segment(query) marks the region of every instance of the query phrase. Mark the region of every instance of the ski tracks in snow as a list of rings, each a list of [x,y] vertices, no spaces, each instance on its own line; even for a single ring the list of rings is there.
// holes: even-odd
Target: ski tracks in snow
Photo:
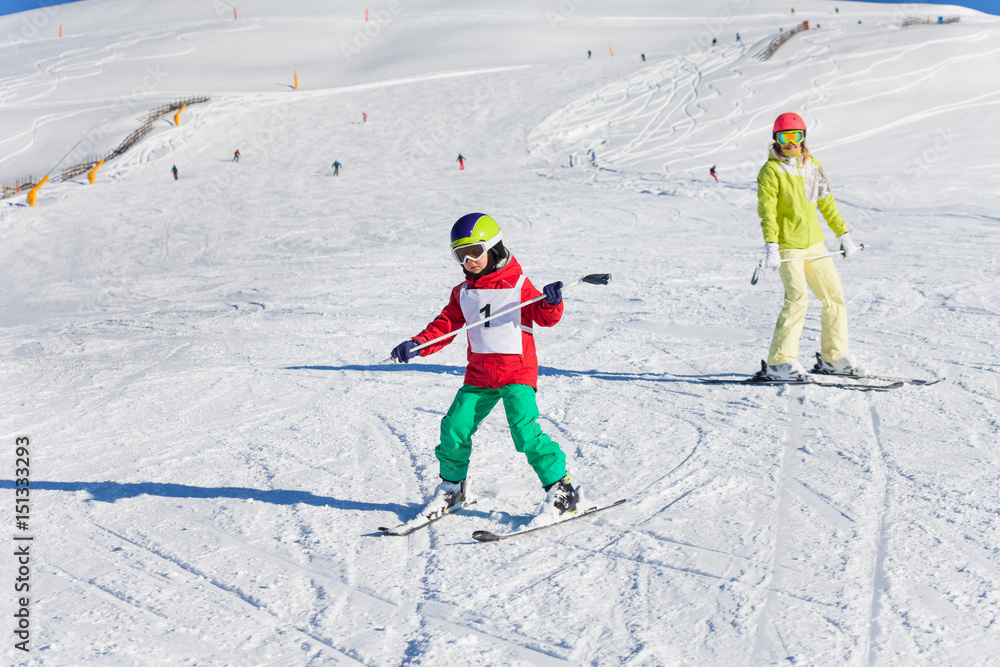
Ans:
[[[336,637],[324,637],[325,629],[314,627],[311,609],[276,593],[282,584],[292,587],[304,601],[321,594],[323,587],[333,592],[342,605],[349,604],[373,614],[396,611],[394,606],[250,541],[241,539],[193,516],[192,512],[160,505],[156,508],[156,516],[140,531],[131,526],[123,531],[105,525],[106,521],[87,517],[77,522],[85,541],[72,547],[75,554],[55,559],[61,575],[80,585],[60,591],[53,601],[59,611],[79,606],[66,604],[63,597],[90,598],[95,590],[111,599],[119,611],[110,615],[114,624],[140,625],[153,635],[164,635],[164,640],[154,645],[143,643],[140,655],[129,646],[114,647],[119,659],[131,655],[136,662],[176,662],[186,655],[225,655],[227,651],[255,651],[262,664],[294,664],[319,658],[322,664],[367,665],[353,656],[358,650],[357,640],[338,645]],[[211,633],[203,632],[203,620],[215,618]],[[91,602],[99,619],[103,615],[100,602]],[[172,635],[189,636],[182,642],[169,640]]]
[[[887,586],[884,565],[887,550],[886,539],[886,526],[889,499],[888,476],[888,469],[885,450],[882,441],[881,424],[877,408],[873,403],[871,407],[871,420],[873,432],[870,468],[876,485],[882,488],[882,497],[877,505],[878,513],[878,529],[875,537],[867,546],[873,552],[872,559],[870,588],[871,598],[868,616],[869,630],[864,652],[865,663],[875,664],[876,653],[873,649],[878,640],[879,631],[878,620],[882,603],[881,594]]]
[[[761,573],[760,609],[756,616],[751,664],[789,662],[814,665],[827,659],[846,664],[867,664],[878,630],[876,622],[883,577],[885,512],[888,501],[886,462],[878,426],[877,396],[825,397],[831,400],[809,400],[803,386],[789,391],[787,420],[780,458],[775,467],[773,514],[765,522],[772,530],[753,558]],[[869,423],[851,418],[863,405],[868,402]],[[836,433],[832,441],[823,435],[824,423]]]

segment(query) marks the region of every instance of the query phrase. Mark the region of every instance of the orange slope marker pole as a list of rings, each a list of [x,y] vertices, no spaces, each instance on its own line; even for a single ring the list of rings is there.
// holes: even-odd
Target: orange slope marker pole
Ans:
[[[95,184],[96,173],[97,169],[101,167],[105,161],[106,160],[102,159],[88,172],[87,176],[90,184]]]
[[[46,175],[43,179],[30,190],[27,196],[27,201],[29,206],[35,206],[37,199],[37,192],[49,179],[49,175]]]
[[[177,126],[179,125],[179,118],[180,114],[184,109],[187,105],[186,103],[179,108],[174,117],[174,122],[176,127]]]
[[[51,172],[55,171],[56,169],[79,145],[82,141],[78,141],[49,171],[42,179],[39,183],[34,186],[29,192],[27,198],[29,206],[35,206],[37,199],[37,191],[49,180]]]

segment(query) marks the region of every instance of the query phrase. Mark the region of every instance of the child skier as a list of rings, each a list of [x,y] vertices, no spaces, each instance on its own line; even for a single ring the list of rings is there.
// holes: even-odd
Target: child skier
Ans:
[[[465,159],[460,153],[457,158],[457,162],[458,162],[460,166],[460,170],[464,170],[464,163]]]
[[[448,304],[423,331],[392,349],[391,357],[398,362],[407,363],[412,357],[433,354],[453,341],[454,336],[412,353],[412,348],[488,316],[504,308],[545,294],[544,299],[468,330],[467,366],[464,381],[440,426],[440,441],[435,450],[442,481],[423,514],[435,517],[465,503],[467,491],[467,476],[471,454],[471,438],[480,423],[502,399],[515,450],[524,453],[547,493],[545,515],[575,514],[580,497],[567,473],[564,452],[537,424],[539,413],[535,398],[538,370],[532,324],[551,327],[560,321],[563,310],[561,281],[546,285],[541,294],[523,274],[521,267],[503,243],[501,229],[494,219],[479,212],[462,216],[451,229],[452,254],[465,273],[465,281],[452,289]]]
[[[783,113],[776,119],[772,131],[773,141],[767,161],[758,174],[758,212],[765,242],[764,266],[769,269],[778,269],[785,289],[784,304],[776,324],[765,368],[760,373],[768,379],[789,380],[807,379],[804,368],[797,360],[798,348],[807,308],[807,287],[822,301],[820,358],[814,370],[826,373],[846,375],[864,375],[865,371],[848,351],[847,315],[842,286],[832,258],[800,259],[828,253],[816,213],[817,204],[829,226],[838,237],[845,259],[850,258],[858,250],[839,211],[819,161],[811,155],[805,144],[806,124],[797,113]]]

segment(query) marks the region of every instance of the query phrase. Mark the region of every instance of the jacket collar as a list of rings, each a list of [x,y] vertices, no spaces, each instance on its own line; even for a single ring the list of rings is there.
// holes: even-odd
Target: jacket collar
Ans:
[[[466,276],[465,283],[465,288],[480,289],[485,289],[508,288],[513,286],[517,281],[522,272],[521,268],[519,264],[512,254],[508,254],[507,262],[501,267],[488,274],[474,277],[470,276]]]
[[[805,163],[799,161],[801,154],[798,156],[783,156],[776,152],[775,148],[772,145],[769,151],[769,158],[791,167],[801,166]]]

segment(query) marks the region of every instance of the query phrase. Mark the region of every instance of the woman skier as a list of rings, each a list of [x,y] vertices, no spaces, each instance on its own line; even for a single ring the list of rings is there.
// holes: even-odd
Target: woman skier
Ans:
[[[560,321],[563,311],[561,282],[549,283],[540,293],[523,274],[520,265],[503,243],[501,229],[492,217],[478,212],[461,217],[451,228],[451,254],[462,267],[466,280],[452,289],[447,306],[423,331],[396,346],[390,355],[398,362],[407,363],[411,358],[433,354],[453,341],[454,336],[412,353],[414,347],[496,313],[506,307],[544,295],[544,299],[468,330],[468,363],[463,384],[440,425],[440,440],[435,450],[442,481],[422,514],[431,518],[465,504],[472,437],[481,422],[502,399],[515,450],[524,453],[547,493],[545,515],[575,514],[580,497],[566,470],[565,456],[559,445],[543,432],[537,421],[540,414],[535,399],[538,369],[532,325],[551,327]]]
[[[816,213],[817,204],[828,225],[837,236],[845,260],[854,255],[858,250],[839,211],[819,161],[811,155],[805,143],[807,125],[797,113],[783,113],[774,121],[769,158],[757,175],[758,208],[765,244],[764,267],[778,270],[785,290],[783,307],[776,324],[766,364],[760,374],[763,378],[777,380],[806,380],[809,376],[796,358],[808,303],[807,287],[822,302],[821,325],[821,349],[814,371],[842,375],[864,375],[865,371],[849,352],[846,307],[840,280],[832,257],[813,259],[799,259],[828,253]]]

